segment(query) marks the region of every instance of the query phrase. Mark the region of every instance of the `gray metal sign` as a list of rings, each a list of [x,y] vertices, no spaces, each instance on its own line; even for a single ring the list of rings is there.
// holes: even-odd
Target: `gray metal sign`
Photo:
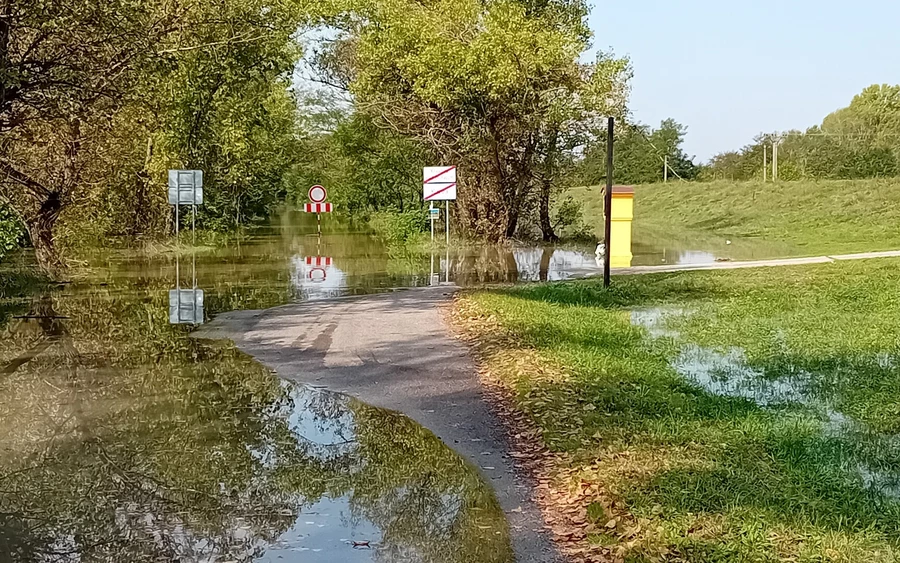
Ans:
[[[199,289],[175,289],[169,291],[169,320],[170,324],[190,324],[199,325],[204,323],[204,291]]]
[[[199,205],[203,203],[203,172],[199,170],[169,170],[168,179],[168,203],[174,205]]]

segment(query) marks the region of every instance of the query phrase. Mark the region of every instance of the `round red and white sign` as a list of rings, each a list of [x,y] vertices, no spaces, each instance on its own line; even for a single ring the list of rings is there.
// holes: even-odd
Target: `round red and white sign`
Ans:
[[[308,194],[310,200],[314,203],[322,203],[326,200],[327,196],[327,191],[323,186],[319,185],[315,185],[310,188]]]

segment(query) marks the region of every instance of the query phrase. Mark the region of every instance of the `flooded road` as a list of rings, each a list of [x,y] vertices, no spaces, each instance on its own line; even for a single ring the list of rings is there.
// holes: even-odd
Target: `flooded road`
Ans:
[[[3,301],[0,312],[0,562],[64,562],[176,561],[185,562],[431,562],[504,563],[513,561],[509,526],[492,489],[478,469],[425,429],[402,414],[369,406],[348,396],[286,382],[227,342],[191,339],[190,330],[220,313],[453,282],[460,285],[570,279],[600,271],[591,246],[542,247],[472,247],[439,255],[393,251],[367,231],[326,223],[323,237],[317,238],[311,218],[291,214],[239,244],[180,255],[107,250],[90,253],[78,281],[41,294]],[[636,261],[708,259],[691,251],[636,246]]]
[[[189,339],[188,328],[168,323],[168,280],[111,281],[104,287],[78,285],[7,308],[7,327],[0,344],[3,368],[0,396],[0,561],[47,561],[112,562],[133,561],[357,561],[426,562],[461,561],[509,562],[512,558],[506,521],[491,490],[476,470],[429,432],[403,415],[367,406],[349,397],[286,383],[228,343]]]

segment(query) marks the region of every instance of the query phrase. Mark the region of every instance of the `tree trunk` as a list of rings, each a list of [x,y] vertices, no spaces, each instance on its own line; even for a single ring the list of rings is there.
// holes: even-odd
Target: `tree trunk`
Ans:
[[[542,180],[539,207],[540,225],[542,236],[544,242],[557,242],[560,238],[555,234],[550,217],[550,202],[551,188],[550,181],[546,178]]]
[[[58,193],[52,192],[44,202],[36,213],[26,218],[27,227],[35,253],[38,265],[45,273],[53,279],[59,279],[66,270],[65,264],[55,245],[54,236],[54,229],[62,208]]]
[[[10,107],[11,103],[8,84],[9,80],[8,74],[9,60],[10,26],[10,0],[0,0],[0,127],[4,122],[2,117]]]
[[[542,251],[539,267],[539,280],[542,282],[548,282],[550,267],[553,251],[550,247],[545,246]]]
[[[507,216],[507,220],[505,232],[505,238],[510,239],[514,237],[517,227],[519,215],[519,210],[515,204],[513,204],[508,210]]]

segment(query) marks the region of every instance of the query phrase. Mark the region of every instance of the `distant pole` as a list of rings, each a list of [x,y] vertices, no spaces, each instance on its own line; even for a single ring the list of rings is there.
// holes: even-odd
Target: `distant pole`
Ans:
[[[773,142],[773,181],[776,182],[778,181],[778,141]]]
[[[668,179],[668,172],[669,168],[668,163],[668,158],[669,157],[665,156],[664,163],[664,183],[667,183]]]
[[[763,144],[763,182],[765,183],[767,180],[767,165],[768,167],[767,158],[767,145]]]
[[[611,247],[610,243],[611,235],[611,214],[613,182],[614,130],[614,126],[615,122],[613,117],[608,117],[607,154],[607,184],[604,199],[605,233],[604,246],[605,250],[604,257],[604,287],[608,288],[611,282],[610,275],[610,261]]]

